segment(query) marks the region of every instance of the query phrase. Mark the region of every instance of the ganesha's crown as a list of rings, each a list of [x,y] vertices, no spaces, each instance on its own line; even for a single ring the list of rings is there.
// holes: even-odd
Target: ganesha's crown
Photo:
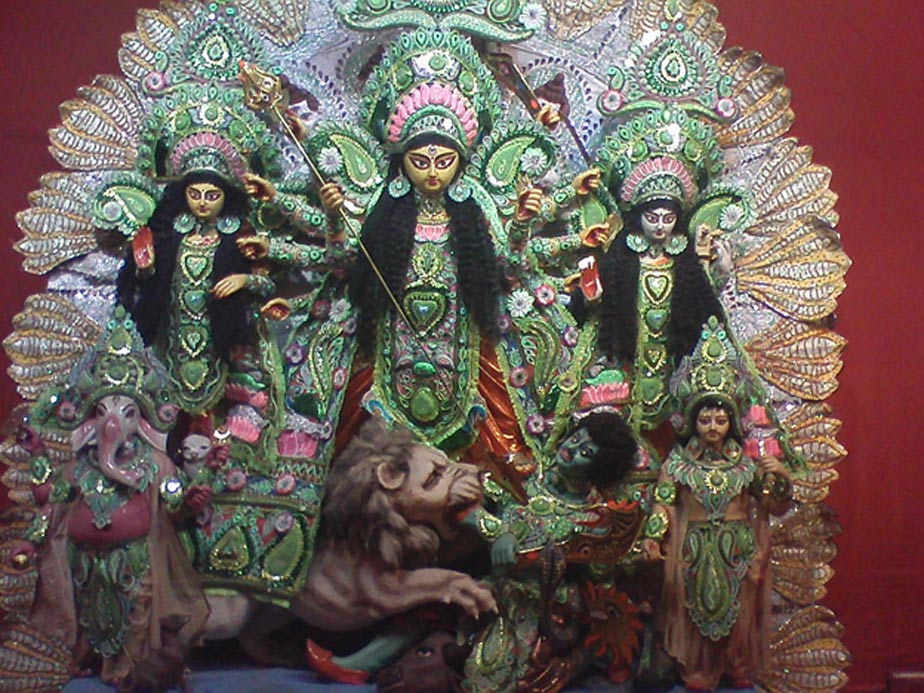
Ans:
[[[56,424],[71,429],[91,416],[93,407],[105,396],[117,394],[126,396],[136,402],[146,420],[161,431],[169,430],[176,421],[177,407],[171,403],[170,381],[166,369],[150,350],[146,349],[133,321],[122,306],[117,306],[95,346],[86,353],[73,369],[64,383],[46,392],[33,406],[32,419],[39,424],[53,420]]]

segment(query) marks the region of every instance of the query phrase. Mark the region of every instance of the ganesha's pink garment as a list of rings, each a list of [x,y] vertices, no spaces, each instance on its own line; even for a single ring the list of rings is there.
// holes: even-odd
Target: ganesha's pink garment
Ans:
[[[104,681],[117,685],[132,681],[139,685],[150,676],[157,678],[165,675],[178,682],[182,667],[174,674],[158,671],[159,667],[175,666],[185,652],[201,638],[208,615],[208,606],[197,577],[175,531],[172,521],[158,496],[162,480],[175,474],[175,467],[165,455],[153,452],[160,472],[142,494],[151,509],[151,525],[146,539],[151,570],[143,577],[141,590],[129,613],[129,628],[123,645],[117,655],[104,659],[101,676]],[[70,542],[68,528],[77,505],[83,501],[77,500],[53,506],[46,540],[39,552],[40,576],[35,605],[29,621],[44,633],[55,636],[74,652],[78,660],[88,653],[89,647],[80,633],[68,549]]]

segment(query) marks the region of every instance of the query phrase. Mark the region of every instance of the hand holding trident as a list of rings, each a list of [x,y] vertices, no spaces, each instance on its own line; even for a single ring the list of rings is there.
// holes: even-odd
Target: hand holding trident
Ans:
[[[289,112],[290,97],[279,76],[262,69],[257,65],[241,60],[239,64],[245,105],[253,111],[266,114],[274,124],[279,124],[297,149],[319,183],[322,202],[331,212],[340,216],[349,234],[355,238],[360,249],[399,315],[407,326],[411,324],[402,306],[397,300],[363,242],[354,221],[345,212],[343,208],[344,196],[338,185],[325,179],[300,141],[305,134],[304,125]]]

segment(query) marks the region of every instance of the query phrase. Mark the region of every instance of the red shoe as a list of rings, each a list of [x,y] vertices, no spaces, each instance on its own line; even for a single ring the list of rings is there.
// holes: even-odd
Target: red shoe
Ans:
[[[332,661],[332,652],[321,647],[309,639],[306,643],[306,654],[309,665],[314,671],[331,680],[342,683],[358,685],[367,683],[369,676],[369,672],[348,669],[340,666]]]

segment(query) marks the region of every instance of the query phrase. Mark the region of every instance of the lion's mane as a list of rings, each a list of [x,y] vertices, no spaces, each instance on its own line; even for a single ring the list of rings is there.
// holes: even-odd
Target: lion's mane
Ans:
[[[371,418],[361,429],[334,463],[327,481],[322,506],[321,540],[331,545],[343,542],[354,552],[380,557],[388,567],[415,567],[434,563],[440,539],[435,530],[420,524],[411,524],[396,510],[394,498],[403,488],[390,492],[380,486],[376,472],[379,465],[385,462],[393,471],[407,473],[413,447],[417,444],[411,432],[404,428],[388,429],[379,418]]]

